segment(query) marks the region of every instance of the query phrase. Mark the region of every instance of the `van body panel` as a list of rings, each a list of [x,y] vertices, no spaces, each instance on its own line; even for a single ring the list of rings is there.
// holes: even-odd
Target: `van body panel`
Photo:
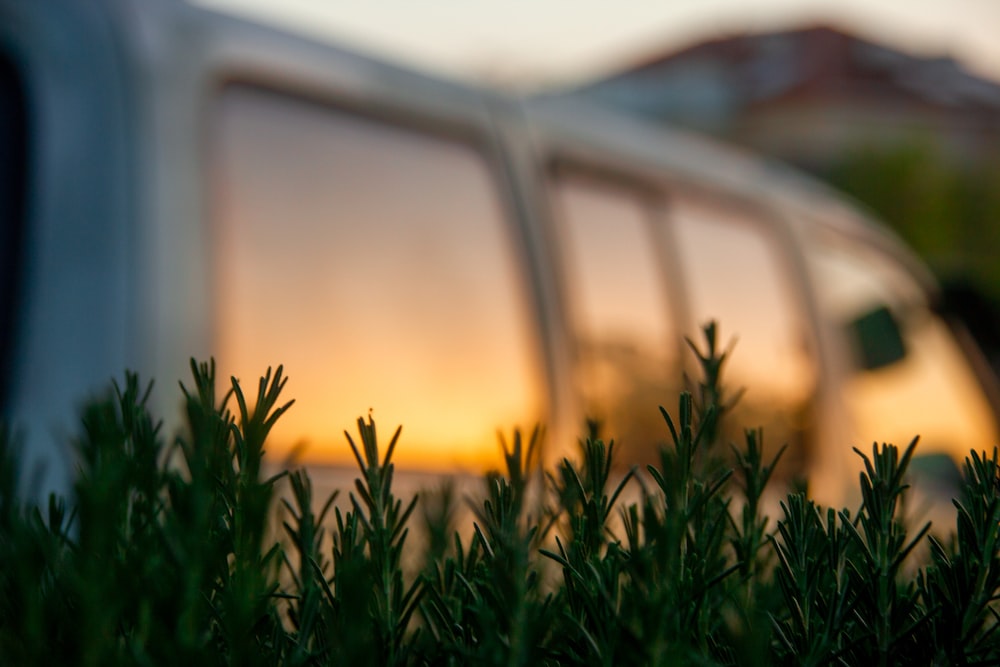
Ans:
[[[24,467],[33,480],[47,478],[49,484],[65,489],[73,466],[65,445],[79,401],[107,383],[108,369],[130,367],[138,360],[130,328],[132,311],[141,295],[134,290],[134,230],[128,221],[134,214],[135,175],[130,168],[129,130],[133,122],[131,103],[124,89],[127,68],[116,45],[114,22],[100,8],[80,3],[15,3],[0,4],[0,50],[20,69],[27,99],[30,131],[21,255],[20,295],[13,329],[10,377],[3,378],[9,396],[6,410],[13,422],[34,428]]]
[[[985,441],[998,439],[991,376],[933,318],[934,281],[894,236],[831,190],[779,166],[687,133],[647,125],[565,99],[518,99],[424,75],[338,48],[172,0],[113,0],[93,6],[64,0],[30,3],[0,0],[0,55],[17,67],[25,89],[31,130],[19,296],[10,331],[12,367],[4,382],[4,416],[28,430],[29,466],[44,462],[52,475],[45,487],[67,490],[73,466],[62,446],[80,400],[129,367],[158,382],[153,407],[160,415],[177,415],[176,382],[185,379],[188,359],[217,356],[223,369],[255,327],[295,340],[254,311],[247,266],[265,263],[285,240],[291,245],[277,263],[275,286],[300,267],[309,284],[300,306],[282,302],[289,321],[304,329],[317,322],[336,332],[324,294],[362,294],[389,304],[353,321],[384,322],[402,303],[393,291],[440,283],[468,299],[481,271],[457,272],[471,260],[456,244],[495,269],[509,306],[478,310],[484,327],[524,339],[507,349],[532,368],[522,383],[535,415],[549,426],[546,457],[551,462],[571,453],[588,412],[606,410],[615,386],[640,410],[675,404],[681,373],[696,374],[682,337],[695,337],[706,316],[718,319],[723,343],[737,336],[733,371],[770,358],[772,388],[748,386],[747,406],[765,405],[772,389],[788,407],[769,434],[794,446],[796,471],[809,479],[814,497],[836,503],[855,482],[857,424],[867,418],[846,392],[904,368],[918,329],[901,320],[898,346],[864,358],[851,340],[903,317],[896,303],[874,304],[872,312],[834,312],[837,295],[828,288],[830,239],[873,251],[916,292],[923,330],[954,356]],[[383,244],[382,257],[437,257],[391,285],[316,267],[328,255],[355,267],[340,245]],[[461,210],[474,189],[493,209],[450,231],[427,217]],[[652,425],[624,436],[631,463],[645,460],[665,434]],[[406,180],[430,184],[448,168],[462,186],[430,193],[404,192]],[[390,155],[397,145],[400,159],[380,158],[394,184],[365,207],[362,186],[379,190],[378,155]],[[416,227],[393,227],[387,216],[409,195]],[[754,321],[754,308],[777,327],[757,335],[732,323]],[[477,362],[475,355],[421,359],[440,368]],[[421,323],[410,336],[434,349],[444,341]],[[467,367],[449,395],[479,392]],[[473,328],[443,300],[425,307]],[[726,304],[727,283],[749,291],[738,306]],[[488,248],[462,236],[475,226],[492,239]],[[337,205],[356,200],[358,229]],[[322,330],[303,335],[303,355],[322,338]],[[362,168],[374,169],[367,184],[347,185]],[[874,405],[890,392],[866,388]],[[408,382],[431,375],[426,369],[407,375]],[[625,294],[646,303],[628,310]],[[953,456],[968,442],[943,445]],[[304,208],[279,206],[299,196]],[[295,252],[313,260],[296,268]],[[663,343],[650,348],[639,333]]]

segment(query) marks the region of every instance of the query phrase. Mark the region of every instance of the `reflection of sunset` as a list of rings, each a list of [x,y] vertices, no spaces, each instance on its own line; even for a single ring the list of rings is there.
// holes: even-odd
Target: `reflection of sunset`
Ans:
[[[773,232],[748,212],[694,199],[677,198],[671,205],[679,257],[685,270],[694,327],[718,318],[721,344],[736,339],[736,346],[726,362],[724,378],[728,386],[746,388],[748,401],[780,401],[782,405],[799,405],[808,400],[815,386],[817,371],[809,356],[800,298],[793,287],[792,273],[784,263]],[[692,332],[692,340],[701,339]]]
[[[664,274],[659,261],[654,226],[658,221],[658,206],[641,192],[623,183],[613,184],[596,177],[571,172],[554,179],[553,187],[561,244],[565,251],[566,282],[575,329],[578,361],[576,378],[586,417],[601,424],[600,436],[614,440],[619,446],[618,464],[626,465],[654,460],[663,425],[655,406],[672,403],[679,371],[674,352],[676,329],[672,322]]]
[[[669,349],[671,332],[664,278],[659,269],[651,232],[651,213],[642,199],[625,188],[614,188],[577,178],[564,180],[555,190],[562,222],[560,229],[570,266],[571,275],[568,284],[573,293],[576,325],[586,338],[596,341],[627,341],[634,345],[655,350]]]
[[[493,381],[486,383],[477,380],[474,369],[454,374],[446,368],[425,377],[430,379],[428,383],[394,381],[394,369],[388,366],[362,365],[342,367],[342,372],[324,373],[322,364],[308,359],[304,362],[285,364],[287,398],[295,398],[295,404],[280,420],[270,441],[268,454],[273,458],[285,458],[299,443],[306,446],[299,454],[305,461],[326,462],[352,462],[353,458],[344,435],[345,430],[358,442],[356,419],[371,413],[378,427],[381,445],[386,447],[398,424],[403,426],[400,443],[394,455],[394,461],[416,468],[437,468],[442,466],[478,469],[499,462],[497,430],[508,434],[515,425],[529,430],[540,417],[535,408],[537,397],[524,394],[525,379],[512,374],[505,378],[490,374]],[[485,385],[491,390],[489,395],[472,388]],[[349,383],[338,381],[338,377],[352,378]],[[372,397],[369,403],[360,402],[364,396]],[[243,374],[243,383],[253,375]]]
[[[236,87],[228,91],[221,109],[215,207],[217,262],[217,354],[222,370],[237,369],[245,384],[270,365],[283,364],[289,380],[286,393],[297,402],[275,429],[270,454],[280,458],[303,442],[306,460],[351,461],[343,431],[356,432],[356,419],[372,409],[386,446],[398,423],[404,426],[396,461],[424,468],[455,464],[474,468],[497,460],[497,429],[532,428],[541,418],[545,397],[522,277],[485,157],[464,144],[365,120],[326,107],[275,94]]]
[[[882,370],[856,375],[846,387],[844,396],[854,417],[858,441],[855,445],[865,450],[873,442],[888,442],[903,448],[914,436],[920,435],[919,454],[948,453],[957,461],[963,460],[972,448],[982,451],[991,451],[996,444],[996,433],[990,410],[967,365],[941,322],[929,318],[924,322],[917,338],[919,343],[902,362]]]
[[[879,368],[865,369],[849,355],[858,353],[850,348],[843,350],[845,369],[850,370],[841,394],[850,418],[846,444],[868,453],[873,443],[890,443],[902,448],[919,435],[917,455],[948,453],[958,464],[968,455],[970,448],[988,451],[997,443],[997,429],[990,407],[967,359],[945,323],[929,309],[924,291],[910,274],[873,247],[831,233],[817,234],[817,252],[810,256],[822,305],[833,326],[847,330],[852,322],[878,308],[889,308],[904,343],[903,357]],[[844,446],[848,469],[858,469],[862,462]]]

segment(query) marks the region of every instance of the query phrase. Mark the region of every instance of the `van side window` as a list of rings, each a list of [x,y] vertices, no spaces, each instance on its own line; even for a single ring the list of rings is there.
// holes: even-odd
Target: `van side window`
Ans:
[[[791,266],[766,222],[747,210],[706,199],[681,197],[671,200],[671,218],[679,263],[683,270],[693,336],[705,322],[716,319],[723,345],[735,338],[736,343],[723,369],[723,381],[731,396],[740,388],[746,391],[728,425],[737,433],[744,428],[765,427],[765,444],[772,454],[786,442],[793,449],[785,454],[787,460],[808,454],[798,445],[812,416],[810,408],[816,382],[816,363],[810,355],[808,321],[795,285],[801,283],[791,271]],[[798,467],[802,460],[791,462]]]
[[[285,453],[302,437],[313,459],[348,459],[343,431],[357,432],[353,422],[372,408],[386,440],[398,423],[404,425],[397,461],[419,467],[493,465],[498,458],[497,429],[530,428],[544,417],[546,393],[521,257],[505,213],[495,175],[484,154],[462,142],[392,124],[372,120],[317,103],[243,86],[225,88],[217,112],[217,139],[214,149],[214,211],[217,323],[216,342],[220,363],[247,380],[270,364],[284,363],[289,380],[288,395],[296,398],[275,443]]]
[[[960,462],[972,447],[989,452],[999,439],[989,402],[958,342],[952,335],[947,324],[931,311],[925,292],[897,261],[868,245],[831,234],[822,237],[811,257],[820,304],[832,327],[839,333],[849,364],[842,397],[850,413],[856,446],[866,448],[873,442],[889,442],[904,448],[914,436],[921,436],[917,454],[947,454]]]
[[[560,244],[563,249],[570,313],[575,333],[578,362],[576,383],[582,395],[587,416],[603,423],[604,437],[618,441],[631,461],[650,459],[656,454],[655,440],[664,439],[663,423],[656,406],[670,403],[671,389],[677,382],[677,339],[669,312],[668,295],[653,233],[655,203],[641,192],[621,184],[604,182],[595,177],[560,177],[553,183]]]

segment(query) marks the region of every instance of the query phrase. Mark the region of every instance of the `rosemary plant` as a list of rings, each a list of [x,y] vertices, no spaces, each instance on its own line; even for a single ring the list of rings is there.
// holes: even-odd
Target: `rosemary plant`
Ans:
[[[660,409],[668,439],[655,466],[618,473],[615,444],[592,431],[580,441],[579,455],[546,472],[538,469],[541,430],[501,441],[506,469],[485,476],[483,499],[470,502],[471,527],[456,521],[459,498],[447,485],[433,504],[395,497],[393,453],[402,440],[399,428],[383,449],[370,416],[345,440],[358,465],[358,480],[348,494],[316,499],[306,470],[263,478],[265,448],[271,427],[292,404],[279,401],[286,382],[280,367],[262,377],[251,401],[236,380],[219,383],[213,363],[192,364],[193,385],[184,388],[186,429],[170,442],[147,407],[150,388],[132,374],[82,411],[80,434],[73,440],[80,466],[72,499],[52,498],[44,509],[21,501],[18,440],[7,426],[0,426],[0,663],[15,665],[501,665],[982,665],[1000,662],[1000,455],[970,454],[952,538],[931,536],[926,526],[911,533],[900,515],[916,440],[902,451],[889,444],[873,447],[859,481],[863,503],[857,512],[818,507],[802,490],[787,496],[775,523],[764,515],[766,492],[782,450],[768,460],[761,430],[746,430],[740,447],[723,441],[731,405],[720,380],[726,354],[716,346],[716,328],[708,326],[702,346],[693,345],[703,377],[679,399],[676,414]],[[413,517],[423,515],[425,559],[408,557]],[[926,545],[927,561],[916,560],[919,545]],[[279,503],[276,484],[288,483]]]

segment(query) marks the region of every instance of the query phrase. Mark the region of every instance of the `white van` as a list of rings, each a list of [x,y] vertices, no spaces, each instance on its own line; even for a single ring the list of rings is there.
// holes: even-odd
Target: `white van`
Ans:
[[[960,332],[933,313],[934,286],[926,271],[893,237],[838,196],[808,180],[697,137],[647,127],[570,103],[519,100],[429,77],[283,32],[169,0],[0,0],[0,408],[28,433],[30,464],[45,463],[49,486],[65,488],[71,465],[63,448],[79,401],[130,367],[157,381],[156,408],[162,415],[178,413],[177,380],[187,380],[188,359],[215,357],[222,369],[252,383],[269,365],[284,364],[295,405],[273,437],[272,454],[278,460],[305,442],[305,461],[346,461],[343,431],[371,409],[382,428],[405,425],[397,462],[412,469],[476,469],[496,462],[497,431],[546,423],[548,458],[569,452],[588,415],[600,418],[632,462],[647,459],[666,434],[656,406],[674,407],[683,373],[696,374],[683,336],[700,340],[700,325],[718,319],[723,340],[739,339],[724,375],[730,386],[747,388],[734,422],[763,426],[769,450],[789,442],[791,466],[809,479],[814,496],[833,502],[855,480],[852,447],[922,438],[921,452],[961,456],[999,443],[993,379]]]

